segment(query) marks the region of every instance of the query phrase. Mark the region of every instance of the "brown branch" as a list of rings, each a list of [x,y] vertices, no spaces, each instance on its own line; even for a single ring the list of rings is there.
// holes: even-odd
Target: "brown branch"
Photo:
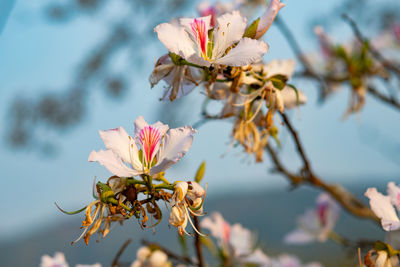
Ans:
[[[182,263],[190,265],[196,265],[196,264],[191,258],[186,256],[182,256],[178,255],[166,248],[162,246],[157,243],[153,243],[146,240],[142,240],[142,244],[162,251],[170,258]]]
[[[133,240],[129,239],[127,240],[126,240],[124,244],[121,247],[117,253],[113,261],[112,262],[111,267],[117,267],[118,265],[119,259],[122,254],[126,248],[130,243]]]
[[[277,155],[276,151],[267,143],[266,149],[271,157],[272,160],[276,166],[276,170],[284,175],[289,179],[293,186],[298,186],[304,184],[314,187],[318,188],[328,193],[346,210],[351,214],[358,217],[363,218],[369,219],[376,222],[376,223],[380,223],[380,221],[372,211],[372,210],[359,200],[353,195],[341,186],[326,183],[314,174],[310,172],[307,176],[293,174],[285,168]]]
[[[200,238],[201,238],[199,234],[195,231],[195,238],[194,243],[198,260],[198,265],[199,267],[203,267],[205,266],[204,262],[202,246]],[[199,231],[201,231],[199,221],[197,216],[192,216],[195,228]]]
[[[338,185],[328,184],[314,174],[311,168],[310,162],[307,157],[304,149],[297,132],[292,125],[289,119],[285,114],[281,113],[282,118],[290,133],[295,143],[299,155],[303,163],[303,168],[301,174],[297,175],[292,173],[284,167],[277,154],[271,146],[267,143],[266,149],[270,155],[272,160],[276,167],[277,171],[283,174],[291,181],[292,185],[297,186],[302,184],[306,184],[323,190],[328,193],[342,205],[345,210],[358,217],[370,219],[378,223],[380,222],[379,218],[375,215],[371,209],[344,188]]]
[[[310,163],[304,151],[304,149],[299,139],[299,137],[296,131],[291,124],[288,118],[284,113],[280,113],[281,117],[282,117],[284,122],[291,134],[295,142],[297,150],[299,154],[300,155],[304,165],[304,170],[310,175],[312,175],[312,172]]]
[[[400,67],[395,65],[390,61],[385,58],[379,51],[372,46],[368,44],[368,51],[385,67],[398,75],[400,75]],[[361,32],[355,21],[346,14],[342,14],[342,18],[348,22],[354,33],[359,42],[364,43],[369,41]]]

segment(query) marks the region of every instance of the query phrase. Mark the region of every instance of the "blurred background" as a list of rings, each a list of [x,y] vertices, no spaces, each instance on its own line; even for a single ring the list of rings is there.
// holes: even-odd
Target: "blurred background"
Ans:
[[[172,103],[158,101],[164,91],[162,82],[151,90],[148,78],[158,57],[167,52],[152,30],[157,24],[182,16],[193,17],[197,15],[196,7],[201,1],[167,0],[113,0],[75,0],[65,1],[35,0],[25,1],[1,0],[0,5],[0,131],[1,136],[0,163],[0,177],[2,183],[0,233],[0,266],[38,266],[41,255],[62,251],[70,264],[99,262],[107,266],[127,237],[134,239],[121,259],[127,262],[133,261],[140,240],[144,238],[177,247],[176,230],[167,226],[164,220],[154,236],[151,229],[142,231],[136,221],[129,222],[123,227],[116,226],[106,239],[90,243],[87,248],[82,242],[71,247],[70,242],[80,235],[79,225],[84,215],[67,216],[55,208],[54,201],[67,210],[78,209],[90,203],[93,178],[104,181],[111,175],[98,164],[86,162],[90,151],[104,148],[97,130],[122,126],[129,132],[133,132],[133,121],[141,114],[150,122],[160,120],[175,127],[199,122],[203,96],[200,89]],[[168,171],[168,178],[191,179],[202,160],[207,160],[206,181],[208,185],[206,208],[208,212],[219,211],[232,223],[238,222],[257,233],[261,245],[269,255],[285,252],[296,254],[304,261],[316,260],[326,263],[338,257],[351,266],[354,262],[355,251],[348,251],[330,242],[297,247],[283,244],[283,235],[294,228],[296,217],[308,207],[313,205],[318,192],[306,187],[289,192],[289,183],[281,176],[270,172],[272,166],[267,155],[263,163],[257,163],[239,148],[229,150],[231,142],[231,122],[217,121],[202,125],[198,130],[192,147],[185,157]],[[349,100],[350,91],[343,88],[321,104],[317,85],[310,81],[295,79],[291,82],[305,92],[308,98],[308,104],[289,114],[298,130],[316,173],[329,182],[342,184],[365,201],[362,195],[368,186],[376,186],[383,191],[388,181],[398,182],[400,170],[400,112],[368,96],[366,105],[362,112],[345,120],[341,119]],[[288,0],[279,14],[292,31],[304,50],[311,55],[320,49],[312,31],[315,25],[322,24],[339,42],[353,39],[351,30],[339,16],[345,11],[353,17],[367,36],[374,37],[389,23],[399,22],[397,1],[378,1],[357,0],[335,1]],[[383,232],[370,222],[358,220],[344,213],[340,220],[337,232],[357,237],[383,238]],[[263,60],[294,58],[292,51],[278,29],[273,25],[264,38],[271,48]],[[301,164],[286,131],[279,134],[283,145],[280,154],[286,164],[294,170]],[[252,11],[251,21],[264,11],[265,5]]]

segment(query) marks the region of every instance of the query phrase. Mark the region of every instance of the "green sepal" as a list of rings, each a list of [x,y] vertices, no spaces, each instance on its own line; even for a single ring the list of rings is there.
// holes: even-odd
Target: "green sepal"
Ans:
[[[257,31],[258,26],[260,19],[261,18],[258,18],[252,22],[246,30],[243,36],[243,37],[247,37],[250,38],[255,39],[255,38]]]
[[[169,51],[169,55],[171,59],[174,64],[180,66],[178,65],[182,65],[182,59],[183,61],[182,57],[181,57],[178,55],[174,53],[170,52]]]
[[[268,79],[269,80],[271,81],[274,87],[280,90],[282,90],[285,86],[288,79],[289,78],[285,75],[278,74],[273,76]]]
[[[70,215],[78,214],[79,213],[83,211],[88,207],[86,206],[78,210],[69,212],[64,210],[58,206],[58,205],[56,202],[54,203],[59,210],[65,214]]]
[[[206,163],[207,162],[203,161],[197,170],[196,174],[195,175],[195,182],[200,183],[203,178],[205,173]]]
[[[285,84],[294,90],[296,94],[296,100],[298,106],[300,103],[299,94],[298,90],[294,85],[290,84]]]
[[[186,256],[188,255],[188,251],[186,241],[186,237],[187,236],[183,235],[184,236],[178,235],[178,239],[182,252],[183,255]]]
[[[98,181],[97,185],[100,189],[101,190],[101,194],[100,198],[103,203],[108,203],[108,199],[111,198],[113,198],[115,196],[113,191],[110,186],[109,186],[106,184],[99,182]]]

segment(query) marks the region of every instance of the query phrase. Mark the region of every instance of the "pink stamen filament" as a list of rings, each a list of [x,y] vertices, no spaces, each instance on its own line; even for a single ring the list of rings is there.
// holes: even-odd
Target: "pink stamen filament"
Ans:
[[[194,19],[194,22],[190,23],[194,36],[195,34],[196,40],[200,46],[201,51],[203,55],[203,57],[207,58],[207,45],[208,33],[206,30],[206,26],[204,21],[202,20],[200,20]]]
[[[160,132],[156,129],[150,126],[145,126],[141,131],[139,137],[140,137],[140,141],[142,146],[144,159],[149,167],[154,157],[154,152],[160,140]]]

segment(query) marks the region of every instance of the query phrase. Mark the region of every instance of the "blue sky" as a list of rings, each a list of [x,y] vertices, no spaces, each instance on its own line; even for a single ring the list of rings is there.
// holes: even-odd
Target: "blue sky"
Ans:
[[[64,215],[55,209],[53,202],[57,202],[67,209],[80,208],[91,201],[91,185],[95,176],[102,181],[111,175],[98,164],[86,162],[91,150],[104,148],[97,130],[122,126],[129,132],[133,132],[133,120],[142,114],[150,123],[156,119],[155,111],[162,92],[162,85],[151,90],[147,78],[151,71],[154,59],[166,52],[154,34],[147,62],[136,66],[145,74],[143,79],[137,79],[135,87],[143,90],[129,90],[121,102],[109,101],[103,94],[96,92],[89,95],[90,106],[82,124],[62,135],[53,132],[45,133],[48,138],[56,138],[61,153],[52,159],[30,151],[11,151],[1,142],[0,157],[1,164],[0,175],[4,189],[0,197],[2,214],[6,214],[0,222],[0,236],[13,237],[21,230],[27,232],[42,226],[44,222],[62,220]],[[398,134],[400,127],[398,113],[368,97],[366,108],[358,115],[342,121],[341,117],[347,106],[349,91],[341,90],[323,105],[316,104],[317,89],[311,82],[295,81],[296,86],[306,93],[309,100],[308,104],[300,109],[300,118],[295,110],[290,115],[300,133],[316,173],[333,182],[343,182],[362,183],[364,179],[375,178],[379,185],[379,178],[398,179],[400,168],[400,139]],[[34,97],[41,93],[40,88],[62,88],[67,87],[81,60],[105,34],[104,26],[90,16],[75,19],[68,23],[50,23],[44,17],[43,6],[50,1],[3,1],[0,5],[0,89],[0,133],[3,137],[7,125],[7,114],[10,101],[18,94]],[[181,179],[192,177],[201,160],[207,160],[206,180],[210,196],[229,191],[271,190],[288,185],[283,178],[269,173],[270,164],[266,155],[264,164],[256,164],[237,148],[226,154],[230,141],[230,122],[212,122],[200,128],[191,149],[184,159],[169,171],[168,177]],[[307,22],[315,15],[328,11],[336,1],[293,1],[288,1],[281,14],[306,50],[310,51],[317,46],[311,37]],[[290,49],[276,28],[272,27],[265,38],[271,48],[264,60],[293,57]],[[192,124],[199,119],[201,93],[197,90],[185,98],[190,104],[183,112],[191,113],[189,119]],[[298,166],[298,159],[287,134],[282,132],[283,148],[282,157],[287,165],[293,167]],[[342,39],[349,34],[347,27],[343,24],[338,26]]]

